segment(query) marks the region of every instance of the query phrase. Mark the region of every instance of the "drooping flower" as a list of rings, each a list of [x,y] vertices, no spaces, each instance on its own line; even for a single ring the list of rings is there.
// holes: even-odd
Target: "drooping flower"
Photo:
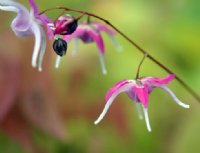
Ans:
[[[107,102],[105,106],[103,111],[99,117],[95,122],[95,124],[98,124],[104,117],[114,100],[119,94],[123,92],[127,93],[130,98],[135,102],[139,117],[141,119],[143,118],[142,114],[140,110],[140,104],[142,105],[144,113],[144,115],[148,131],[151,131],[148,114],[148,105],[149,103],[148,98],[149,94],[153,91],[154,88],[160,88],[166,91],[173,99],[177,104],[185,108],[189,108],[189,105],[187,105],[181,102],[175,95],[166,85],[167,84],[171,82],[175,77],[173,74],[169,74],[167,77],[163,78],[149,77],[145,77],[135,80],[124,80],[117,83],[114,87],[110,88],[108,92],[107,93],[105,98]]]
[[[47,29],[47,31],[49,38],[53,38],[53,32],[48,25],[52,23],[51,19],[49,19],[45,14],[39,15],[39,11],[37,6],[34,0],[29,0],[30,5],[31,7],[29,12],[26,7],[19,3],[13,0],[1,0],[0,3],[0,10],[16,12],[18,14],[17,15],[13,20],[11,24],[11,27],[17,36],[21,36],[21,37],[34,35],[35,39],[34,52],[33,50],[32,61],[32,65],[33,67],[37,67],[37,60],[38,62],[38,67],[41,72],[42,68],[42,62],[46,47],[46,36],[44,31],[42,25]],[[39,60],[38,58],[39,55]]]
[[[85,23],[80,23],[77,28],[75,32],[70,35],[66,35],[62,38],[68,42],[73,39],[75,39],[75,46],[73,54],[75,54],[77,51],[77,43],[78,39],[82,40],[82,42],[87,43],[85,44],[95,42],[99,50],[100,58],[100,62],[103,74],[106,74],[107,72],[104,61],[105,48],[103,40],[101,33],[102,31],[107,33],[110,37],[115,47],[120,50],[121,47],[117,42],[114,36],[115,36],[116,32],[113,30],[109,28],[105,25],[98,22],[89,22]]]

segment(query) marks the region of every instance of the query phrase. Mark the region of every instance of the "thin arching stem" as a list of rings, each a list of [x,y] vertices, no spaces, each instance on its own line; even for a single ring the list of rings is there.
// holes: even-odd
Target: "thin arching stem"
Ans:
[[[141,67],[144,62],[145,58],[149,55],[148,54],[144,54],[144,55],[138,66],[137,73],[136,74],[136,78],[135,79],[137,80],[139,78],[140,72]]]
[[[156,64],[167,72],[172,74],[176,75],[175,79],[192,95],[198,102],[200,102],[200,98],[198,94],[191,88],[178,76],[172,71],[164,65],[158,60],[155,58],[150,54],[142,48],[136,43],[125,34],[116,27],[111,23],[107,20],[95,14],[80,10],[72,9],[64,7],[52,7],[54,8],[50,8],[43,11],[38,15],[40,15],[48,11],[53,10],[59,10],[57,9],[63,10],[75,12],[88,15],[89,16],[96,18],[104,22],[111,27],[117,32],[125,39],[135,47],[142,53],[147,55],[146,57],[148,58]]]
[[[82,14],[78,17],[76,19],[77,21],[83,17],[83,16],[87,14],[84,13]]]

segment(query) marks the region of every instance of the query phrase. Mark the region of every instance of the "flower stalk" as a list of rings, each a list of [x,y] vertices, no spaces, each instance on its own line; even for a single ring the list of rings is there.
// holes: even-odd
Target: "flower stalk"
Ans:
[[[54,8],[49,8],[45,10],[38,14],[41,15],[46,12],[52,10],[63,10],[68,11],[75,12],[90,16],[100,20],[104,22],[111,27],[125,39],[141,52],[143,54],[153,62],[168,73],[171,74],[175,74],[175,78],[182,86],[186,90],[200,103],[200,96],[178,76],[172,71],[167,67],[160,62],[160,61],[155,58],[145,50],[136,43],[136,42],[129,38],[129,37],[116,27],[110,22],[107,20],[95,14],[80,10],[72,9],[64,7],[52,7]],[[139,65],[139,69],[140,71],[140,67]],[[139,71],[138,73],[137,75],[139,75]],[[136,76],[137,79],[138,76]]]
[[[144,62],[144,61],[148,54],[144,54],[144,55],[140,63],[139,63],[136,75],[136,79],[135,77],[136,80],[139,78],[140,72],[141,67]]]

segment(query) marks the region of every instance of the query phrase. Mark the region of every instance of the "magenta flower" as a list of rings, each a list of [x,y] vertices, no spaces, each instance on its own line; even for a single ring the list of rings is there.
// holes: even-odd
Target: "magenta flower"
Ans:
[[[151,131],[148,114],[148,103],[149,105],[148,97],[152,90],[157,87],[162,89],[166,91],[173,99],[177,104],[185,108],[189,108],[189,105],[187,105],[181,102],[170,89],[166,86],[165,85],[172,81],[175,77],[173,74],[171,74],[164,78],[146,77],[145,77],[135,80],[124,80],[119,82],[107,92],[106,96],[106,100],[107,102],[103,111],[99,117],[95,122],[95,124],[98,124],[104,117],[114,100],[119,94],[123,92],[127,93],[130,98],[135,102],[138,113],[140,119],[144,118],[143,117],[140,110],[140,104],[142,105],[144,113],[144,115],[148,131]]]
[[[44,31],[41,25],[43,25],[47,30],[47,31],[49,38],[53,38],[53,32],[48,25],[52,23],[52,21],[45,15],[38,15],[39,12],[37,6],[34,1],[35,0],[29,0],[30,5],[31,7],[30,12],[21,4],[13,0],[1,0],[0,3],[0,10],[16,12],[18,14],[17,15],[13,20],[11,24],[11,27],[17,36],[22,36],[22,37],[26,36],[30,36],[34,35],[35,39],[35,43],[34,48],[32,59],[32,65],[33,67],[37,67],[37,60],[39,55],[38,66],[38,67],[41,72],[42,68],[42,62],[46,47],[46,36]]]
[[[117,42],[114,36],[115,36],[116,32],[113,30],[109,29],[106,25],[96,22],[92,22],[88,23],[83,23],[79,24],[75,32],[70,35],[67,35],[63,37],[63,39],[69,42],[70,40],[74,38],[75,40],[75,48],[73,54],[77,52],[77,43],[78,39],[82,40],[82,42],[87,43],[85,44],[95,42],[99,50],[100,58],[100,62],[103,74],[106,74],[107,72],[104,62],[105,47],[104,44],[103,39],[101,33],[102,31],[107,33],[110,37],[115,47],[117,47],[117,49],[120,49],[120,45]]]

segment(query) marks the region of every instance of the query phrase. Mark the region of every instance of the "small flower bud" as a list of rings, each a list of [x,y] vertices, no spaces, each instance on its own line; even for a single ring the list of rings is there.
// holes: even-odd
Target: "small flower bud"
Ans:
[[[54,23],[55,29],[54,34],[57,35],[55,34],[62,35],[69,35],[73,33],[76,29],[78,25],[77,21],[73,16],[69,15],[63,15],[59,17]]]
[[[53,48],[57,55],[62,56],[66,54],[67,48],[67,42],[64,40],[60,38],[58,38],[58,39],[54,41],[53,46]]]

